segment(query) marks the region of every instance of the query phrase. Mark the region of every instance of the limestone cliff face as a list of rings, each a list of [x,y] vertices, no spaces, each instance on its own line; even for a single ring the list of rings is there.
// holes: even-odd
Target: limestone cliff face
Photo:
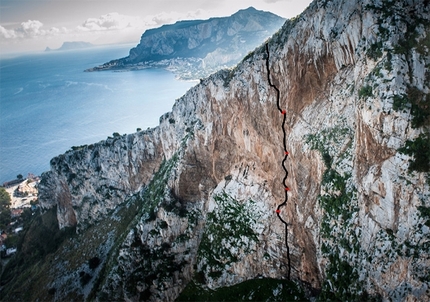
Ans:
[[[153,173],[157,171],[162,159],[162,151],[159,133],[156,129],[152,131],[140,132],[133,134],[110,138],[103,142],[77,148],[51,160],[51,170],[43,175],[39,188],[42,192],[41,204],[46,208],[57,206],[60,228],[77,225],[81,229],[99,220],[111,211],[115,209],[117,205],[123,203],[126,198],[147,184]]]
[[[77,224],[81,229],[100,220],[130,195],[139,193],[146,208],[130,229],[100,287],[100,300],[107,295],[129,299],[174,300],[190,280],[199,280],[211,289],[226,286],[259,276],[281,278],[286,275],[288,258],[283,225],[275,215],[276,206],[284,200],[283,176],[282,117],[277,108],[275,89],[269,85],[267,63],[270,69],[271,82],[280,90],[280,106],[286,110],[286,143],[290,155],[287,162],[290,201],[280,214],[289,224],[288,232],[292,279],[322,291],[321,295],[344,300],[364,299],[368,295],[394,300],[429,300],[430,191],[428,178],[429,130],[429,10],[423,1],[334,1],[315,1],[298,18],[286,22],[282,29],[265,46],[259,48],[232,70],[223,70],[202,81],[176,102],[171,112],[161,117],[160,126],[152,130],[112,139],[53,159],[51,171],[44,175],[39,191],[42,205],[47,208],[57,205],[60,226]],[[424,159],[424,164],[412,170],[414,163]]]

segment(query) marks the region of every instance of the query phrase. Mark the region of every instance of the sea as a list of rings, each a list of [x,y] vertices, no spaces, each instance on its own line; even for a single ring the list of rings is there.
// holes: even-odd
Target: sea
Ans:
[[[99,46],[85,49],[64,51],[54,51],[20,55],[6,58],[0,58],[0,183],[15,179],[19,173],[25,177],[29,173],[40,175],[50,168],[49,163],[52,158],[67,151],[73,146],[95,143],[105,139],[115,132],[122,134],[135,132],[137,128],[145,129],[157,126],[161,115],[171,110],[175,101],[197,82],[177,80],[172,73],[162,69],[149,69],[121,72],[108,71],[94,72],[84,72],[85,69],[100,65],[111,60],[127,56],[130,48],[135,45]]]

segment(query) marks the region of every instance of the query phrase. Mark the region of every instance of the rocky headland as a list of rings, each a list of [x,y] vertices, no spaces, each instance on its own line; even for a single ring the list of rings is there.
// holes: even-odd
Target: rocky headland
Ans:
[[[63,42],[62,46],[60,48],[56,49],[52,49],[48,47],[46,47],[45,51],[59,51],[72,50],[88,48],[93,47],[95,46],[91,43],[82,41],[72,41],[70,42]]]
[[[21,285],[24,277],[12,277],[4,290],[6,297],[50,297],[58,302],[67,299],[147,301],[185,300],[251,280],[263,284],[268,280],[284,280],[290,271],[292,283],[277,284],[266,297],[272,301],[284,301],[282,289],[298,287],[288,299],[317,296],[322,300],[360,301],[430,301],[430,205],[429,154],[430,13],[428,1],[316,0],[297,18],[286,21],[280,31],[231,69],[222,70],[204,79],[174,103],[172,110],[161,117],[159,127],[118,137],[70,151],[51,160],[51,170],[43,175],[39,188],[39,200],[47,215],[55,215],[61,230],[74,229],[77,234],[67,238],[41,263],[33,264],[31,277],[26,273],[25,292]],[[288,242],[285,242],[285,228],[274,211],[284,199],[283,140],[288,148],[287,170],[288,202],[279,215],[288,223]],[[285,135],[281,127],[285,117]]]
[[[123,70],[135,70],[147,68],[163,68],[171,71],[183,80],[194,80],[204,78],[220,69],[234,66],[246,55],[275,33],[286,20],[270,12],[259,11],[252,7],[240,11],[228,17],[213,18],[205,20],[180,21],[170,25],[164,25],[158,28],[150,29],[144,32],[138,45],[130,50],[129,56],[113,60],[102,65],[84,71]]]

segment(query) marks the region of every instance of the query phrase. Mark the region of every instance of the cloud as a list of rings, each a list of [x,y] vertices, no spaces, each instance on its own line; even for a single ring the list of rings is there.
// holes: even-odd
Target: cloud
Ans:
[[[19,27],[12,29],[7,29],[0,25],[0,37],[6,39],[17,39],[34,38],[42,36],[51,36],[56,35],[67,32],[67,29],[63,27],[63,28],[52,27],[49,29],[43,29],[43,23],[37,20],[27,20],[29,21],[22,22]]]
[[[147,15],[143,18],[139,17],[120,14],[116,12],[112,12],[101,16],[97,18],[89,18],[74,29],[67,29],[64,27],[59,28],[57,27],[45,28],[44,24],[38,20],[30,20],[23,22],[16,28],[9,28],[13,25],[4,26],[0,25],[0,39],[4,40],[23,39],[42,37],[48,38],[53,36],[57,36],[63,34],[73,34],[97,32],[99,33],[109,31],[140,31],[142,32],[148,28],[152,28],[182,20],[205,18],[207,14],[204,10],[199,9],[185,13],[181,13],[174,11],[167,13],[163,12],[153,15]]]
[[[11,39],[16,38],[16,35],[14,30],[9,30],[0,25],[0,37],[1,37],[5,39]]]
[[[142,27],[143,24],[141,18],[131,16],[123,15],[115,12],[107,14],[103,15],[98,18],[89,18],[81,25],[77,27],[78,31],[97,31],[116,30],[120,30],[133,27],[136,28]]]
[[[157,27],[166,24],[173,23],[180,20],[185,20],[202,18],[204,11],[200,9],[183,14],[175,11],[168,12],[163,12],[153,15],[147,15],[143,18],[134,16],[123,15],[116,12],[112,12],[101,16],[97,18],[89,18],[76,28],[78,32],[90,32],[113,31],[117,31],[127,29],[144,30],[148,28]]]
[[[145,29],[149,27],[156,27],[165,24],[173,23],[179,20],[190,19],[195,19],[202,15],[202,10],[198,10],[189,12],[186,14],[173,11],[167,13],[163,12],[153,15],[147,15],[143,18],[139,17],[124,15],[114,12],[103,15],[97,18],[89,18],[76,28],[79,31],[83,31],[87,32],[94,31],[104,31],[121,30],[129,28],[138,29]]]
[[[171,24],[181,20],[189,20],[202,19],[206,19],[211,17],[206,11],[201,9],[196,10],[187,12],[188,13],[182,13],[174,11],[168,12],[162,12],[155,15],[149,15],[144,18],[144,22],[147,27],[157,27],[166,24]]]
[[[17,29],[18,33],[19,33],[23,36],[27,37],[42,36],[46,35],[46,32],[42,29],[43,25],[43,23],[37,20],[29,20],[21,23],[21,27]]]
[[[182,15],[176,12],[171,12],[167,13],[165,12],[161,12],[161,13],[154,15],[147,16],[145,19],[145,23],[149,26],[157,26],[165,24],[173,23],[175,22],[182,17]]]

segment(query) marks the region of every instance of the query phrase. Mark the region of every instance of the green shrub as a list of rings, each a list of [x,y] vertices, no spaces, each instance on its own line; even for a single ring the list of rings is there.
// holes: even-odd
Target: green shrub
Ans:
[[[201,241],[198,252],[198,261],[204,264],[202,270],[208,272],[209,277],[216,278],[225,269],[226,265],[239,261],[239,258],[251,252],[254,246],[259,239],[258,234],[254,231],[253,226],[258,220],[260,214],[256,206],[255,202],[251,200],[241,203],[225,193],[213,196],[217,206],[215,210],[207,215],[207,221],[206,228]],[[228,245],[235,246],[237,250],[233,251],[225,247],[226,243]],[[247,241],[242,239],[247,237]]]
[[[83,271],[82,271],[79,273],[81,286],[84,287],[92,278],[93,277],[89,274]]]
[[[393,109],[397,111],[404,109],[408,106],[405,106],[409,103],[408,99],[403,95],[394,95],[393,98]]]
[[[191,281],[182,292],[176,301],[307,301],[304,292],[293,282],[287,280],[267,279],[269,278],[248,280],[238,284],[228,287],[223,287],[212,290],[202,287],[197,278],[200,277],[202,284],[204,281],[204,276],[195,276],[195,281]]]
[[[67,227],[61,230],[59,229],[57,217],[57,208],[54,207],[41,214],[34,215],[19,237],[17,242],[18,252],[16,256],[7,265],[1,276],[1,279],[6,282],[10,281],[24,270],[28,266],[43,260],[48,254],[53,253],[64,240],[76,235],[76,227]]]
[[[373,96],[373,90],[371,86],[369,85],[365,85],[367,86],[362,86],[362,88],[360,89],[358,94],[360,99],[363,98],[365,98]]]
[[[388,51],[386,59],[387,57],[387,59],[385,63],[384,62],[384,67],[388,72],[392,71],[393,64],[392,63],[392,54],[393,53],[389,52]]]
[[[378,41],[380,42],[373,43],[370,47],[367,52],[367,56],[375,61],[382,57],[383,53],[382,54],[383,45],[382,41]]]
[[[332,159],[330,155],[328,154],[330,153],[324,152],[322,155],[323,160],[327,168],[331,168],[330,167],[332,163]]]
[[[424,224],[429,227],[430,227],[430,207],[420,206],[419,205],[418,209],[420,212],[420,216],[426,220]]]
[[[98,267],[101,261],[100,258],[96,257],[91,258],[88,262],[89,262],[89,268],[93,270]]]
[[[322,291],[318,301],[364,301],[360,294],[358,294],[362,282],[359,281],[359,277],[357,271],[347,262],[339,258],[338,254],[330,254],[328,258],[329,260],[329,264],[326,273],[326,279],[322,287]]]
[[[414,140],[408,140],[405,144],[405,146],[397,150],[401,153],[413,156],[413,159],[408,162],[410,162],[409,169],[410,172],[414,171],[421,172],[430,172],[430,140],[429,133],[422,133]]]
[[[167,229],[168,227],[168,225],[166,221],[162,220],[158,222],[158,226],[162,229]]]
[[[407,92],[408,98],[411,104],[411,113],[412,117],[411,126],[414,128],[419,128],[430,124],[430,94],[426,94],[416,87],[412,86],[408,86]]]

